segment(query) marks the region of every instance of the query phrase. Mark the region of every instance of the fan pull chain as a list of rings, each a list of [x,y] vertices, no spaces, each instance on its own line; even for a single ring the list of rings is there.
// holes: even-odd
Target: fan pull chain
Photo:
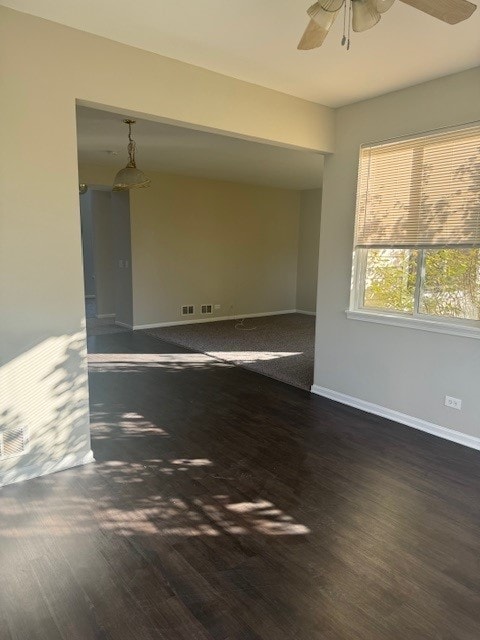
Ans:
[[[343,35],[341,43],[343,47],[345,44],[348,51],[350,48],[351,21],[351,0],[345,0],[343,7],[344,8],[343,23]],[[347,35],[347,3],[348,5],[348,38]]]
[[[347,48],[347,52],[350,48],[350,41],[352,17],[351,18],[352,8],[352,4],[351,0],[347,0],[349,5],[348,18],[348,29]]]

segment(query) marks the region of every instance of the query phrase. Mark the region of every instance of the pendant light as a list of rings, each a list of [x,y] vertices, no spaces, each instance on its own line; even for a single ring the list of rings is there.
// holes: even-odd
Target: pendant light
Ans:
[[[131,130],[132,125],[136,123],[136,120],[126,119],[122,121],[128,125],[129,129],[128,137],[129,141],[127,149],[128,151],[129,160],[127,166],[116,174],[114,181],[113,188],[114,191],[128,190],[130,189],[149,186],[151,181],[147,178],[143,172],[137,169],[135,160],[136,144],[132,137]]]

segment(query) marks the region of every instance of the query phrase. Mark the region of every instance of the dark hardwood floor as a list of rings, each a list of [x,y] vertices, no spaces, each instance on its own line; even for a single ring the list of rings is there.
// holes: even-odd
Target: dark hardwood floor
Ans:
[[[478,640],[480,636],[480,453],[311,395],[307,392],[157,340],[144,334],[128,332],[89,338],[92,438],[97,463],[0,489],[0,639],[5,640],[255,640]]]

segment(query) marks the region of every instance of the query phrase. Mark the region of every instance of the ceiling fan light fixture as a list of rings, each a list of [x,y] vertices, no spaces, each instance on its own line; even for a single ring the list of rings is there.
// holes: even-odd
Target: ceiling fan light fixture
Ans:
[[[375,0],[352,0],[352,29],[356,32],[361,32],[369,29],[376,25],[380,21],[381,15],[375,5]]]
[[[131,131],[131,127],[136,121],[134,120],[126,119],[122,121],[129,126],[129,130],[128,137],[129,141],[127,149],[129,157],[129,161],[126,167],[122,169],[116,174],[113,185],[113,191],[120,191],[129,190],[135,188],[146,187],[150,185],[151,180],[141,171],[136,166],[136,162],[135,158],[136,146],[135,142],[132,137]]]
[[[331,12],[340,10],[345,2],[345,0],[318,0],[318,3],[321,7],[323,10]]]
[[[395,0],[375,0],[375,6],[376,10],[380,13],[384,13],[389,10],[392,6],[394,4]]]
[[[301,50],[308,50],[321,47],[338,12],[343,8],[343,36],[341,42],[348,50],[350,46],[350,31],[360,32],[370,29],[380,21],[381,15],[390,9],[396,0],[318,0],[307,10],[310,20],[297,48]],[[445,23],[453,25],[468,19],[478,6],[469,0],[401,0],[406,4]]]

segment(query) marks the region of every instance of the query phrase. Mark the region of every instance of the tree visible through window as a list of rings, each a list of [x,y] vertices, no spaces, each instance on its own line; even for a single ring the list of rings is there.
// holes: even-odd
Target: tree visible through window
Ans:
[[[353,308],[415,316],[427,316],[480,321],[480,124],[394,142],[362,147],[360,156],[355,235]]]

